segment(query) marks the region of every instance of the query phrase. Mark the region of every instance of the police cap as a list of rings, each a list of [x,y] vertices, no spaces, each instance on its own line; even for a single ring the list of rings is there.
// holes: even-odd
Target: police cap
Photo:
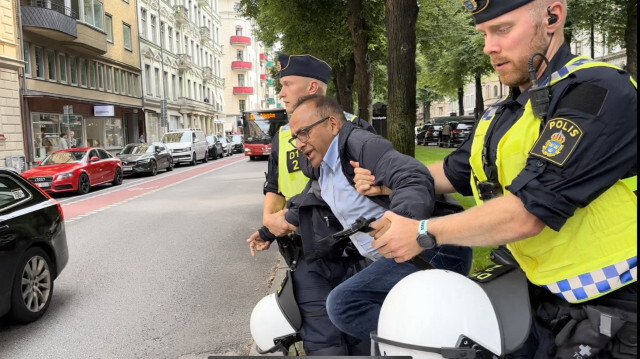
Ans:
[[[462,0],[462,2],[468,10],[472,13],[475,23],[479,24],[487,21],[507,13],[531,2],[535,0]]]
[[[280,77],[293,76],[299,76],[313,78],[327,84],[332,72],[331,67],[325,62],[311,55],[293,55],[279,54],[277,67],[280,73]]]

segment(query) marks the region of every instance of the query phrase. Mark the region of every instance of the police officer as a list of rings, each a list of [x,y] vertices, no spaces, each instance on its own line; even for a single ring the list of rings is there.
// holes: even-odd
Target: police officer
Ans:
[[[278,243],[286,243],[286,248],[280,244],[280,250],[290,266],[294,267],[292,274],[294,293],[303,319],[300,334],[307,355],[365,355],[369,353],[369,343],[362,343],[356,339],[345,335],[332,324],[327,315],[325,305],[326,297],[331,289],[355,272],[361,258],[355,256],[342,258],[318,259],[304,258],[300,247],[293,250],[290,246],[301,247],[302,241],[313,241],[316,236],[311,234],[301,240],[296,234],[291,242],[287,236],[297,229],[293,217],[285,218],[289,210],[284,207],[293,197],[301,193],[310,180],[301,172],[299,151],[290,143],[291,133],[288,124],[280,129],[272,144],[272,150],[269,160],[267,178],[264,189],[265,199],[263,210],[263,228],[252,234],[248,240],[252,255],[257,251],[268,249],[273,241],[278,237]],[[312,94],[325,94],[327,83],[331,75],[331,67],[325,62],[311,55],[289,55],[281,54],[278,59],[278,65],[282,89],[279,94],[288,112],[292,113],[292,107],[300,97]],[[300,208],[300,217],[309,209],[314,222],[318,222],[318,213],[324,213],[322,222],[326,219],[327,223],[325,231],[337,231],[343,229],[330,223],[330,210],[323,210],[323,203],[319,202],[310,207]],[[371,127],[367,123],[347,114],[348,118],[358,124]],[[320,232],[317,227],[310,231]],[[305,202],[313,199],[312,195]]]
[[[632,357],[636,355],[637,265],[637,93],[635,80],[615,66],[571,54],[563,33],[568,8],[564,0],[463,0],[464,5],[472,12],[478,31],[486,38],[484,50],[503,83],[510,87],[509,96],[486,111],[471,137],[441,163],[429,166],[438,192],[458,192],[476,197],[477,206],[461,214],[420,221],[412,220],[390,213],[373,226],[379,228],[374,245],[386,256],[403,262],[427,247],[445,244],[477,246],[506,245],[529,279],[533,310],[536,315],[529,338],[516,357]],[[370,172],[360,169],[355,179],[362,194],[374,195],[385,189],[375,186]]]

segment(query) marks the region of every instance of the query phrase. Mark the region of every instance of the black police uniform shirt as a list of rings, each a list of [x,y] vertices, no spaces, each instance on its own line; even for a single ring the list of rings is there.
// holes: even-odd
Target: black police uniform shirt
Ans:
[[[584,134],[561,166],[536,156],[529,155],[526,166],[507,189],[522,200],[527,210],[557,232],[573,214],[577,208],[584,207],[620,179],[634,175],[637,169],[637,92],[631,83],[628,73],[611,68],[598,67],[590,69],[581,69],[553,86],[548,119],[561,118],[568,119],[577,125]],[[519,88],[512,88],[507,99],[502,102],[502,113],[494,118],[495,124],[491,133],[486,134],[489,138],[489,154],[491,162],[495,163],[496,150],[500,139],[523,113],[525,105],[529,98],[529,92],[520,93]],[[473,132],[464,143],[444,160],[444,173],[457,191],[465,195],[472,195],[470,184],[471,169],[469,161]],[[566,43],[552,59],[541,80],[549,78],[550,74],[561,68],[573,57]]]

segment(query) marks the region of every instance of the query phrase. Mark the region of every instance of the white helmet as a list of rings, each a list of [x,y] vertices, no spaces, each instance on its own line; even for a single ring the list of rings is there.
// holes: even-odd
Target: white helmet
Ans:
[[[478,350],[498,356],[502,355],[501,333],[497,315],[488,296],[479,284],[466,277],[456,273],[444,270],[433,269],[416,272],[404,278],[394,286],[387,296],[381,308],[378,324],[378,332],[371,335],[373,340],[378,343],[380,354],[390,356],[410,356],[414,358],[474,358]]]
[[[290,346],[295,342],[300,340],[298,332],[302,322],[301,316],[293,292],[293,284],[289,270],[277,292],[269,295],[261,299],[253,309],[250,320],[250,330],[256,344],[257,350],[260,354],[271,353],[280,351],[287,355]]]

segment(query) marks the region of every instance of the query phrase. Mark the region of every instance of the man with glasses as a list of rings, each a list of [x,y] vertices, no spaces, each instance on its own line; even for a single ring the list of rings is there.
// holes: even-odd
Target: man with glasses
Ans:
[[[325,304],[328,293],[336,286],[359,269],[362,259],[354,249],[353,255],[333,257],[318,253],[315,249],[316,240],[341,230],[341,226],[323,201],[308,191],[297,197],[311,181],[301,172],[300,155],[295,146],[290,144],[291,132],[287,124],[280,129],[272,144],[272,150],[269,160],[267,178],[264,188],[265,198],[263,209],[263,227],[251,235],[247,241],[250,246],[251,254],[268,249],[273,241],[277,240],[280,250],[292,271],[293,286],[296,300],[302,316],[302,325],[300,332],[306,355],[340,356],[345,355],[369,355],[369,341],[361,343],[356,339],[346,336],[333,325],[328,317]],[[327,83],[331,75],[331,67],[325,62],[310,55],[289,55],[281,54],[278,60],[282,89],[279,94],[289,114],[293,113],[293,104],[301,97],[311,94],[325,94]],[[351,115],[347,116],[360,127],[371,128],[370,124]],[[299,234],[295,232],[300,217],[305,224]],[[290,212],[284,206],[292,201],[296,203],[295,210]]]
[[[332,99],[317,95],[310,95],[300,99],[295,106],[290,122],[293,143],[309,163],[303,163],[303,171],[312,179],[317,179],[321,196],[344,227],[348,227],[360,217],[379,219],[387,210],[411,218],[429,218],[436,207],[433,178],[426,167],[416,159],[396,151],[391,143],[382,137],[360,129],[346,120],[339,105]],[[393,258],[384,258],[372,244],[374,238],[369,234],[359,232],[351,236],[351,241],[362,256],[371,259],[373,263],[332,290],[327,300],[327,309],[331,319],[337,327],[364,342],[369,340],[370,331],[345,331],[348,326],[334,320],[333,313],[349,312],[349,319],[355,328],[362,328],[361,323],[377,322],[380,306],[342,306],[345,301],[363,298],[378,300],[382,302],[391,288],[404,277],[419,270],[434,267],[453,271],[467,275],[471,267],[472,248],[447,245],[424,250],[407,262],[399,263]],[[378,183],[393,191],[391,196],[384,195],[369,197],[358,193],[353,182],[354,172],[353,161],[359,161],[360,165],[371,170]],[[350,297],[346,297],[338,290],[345,287],[349,289]]]

